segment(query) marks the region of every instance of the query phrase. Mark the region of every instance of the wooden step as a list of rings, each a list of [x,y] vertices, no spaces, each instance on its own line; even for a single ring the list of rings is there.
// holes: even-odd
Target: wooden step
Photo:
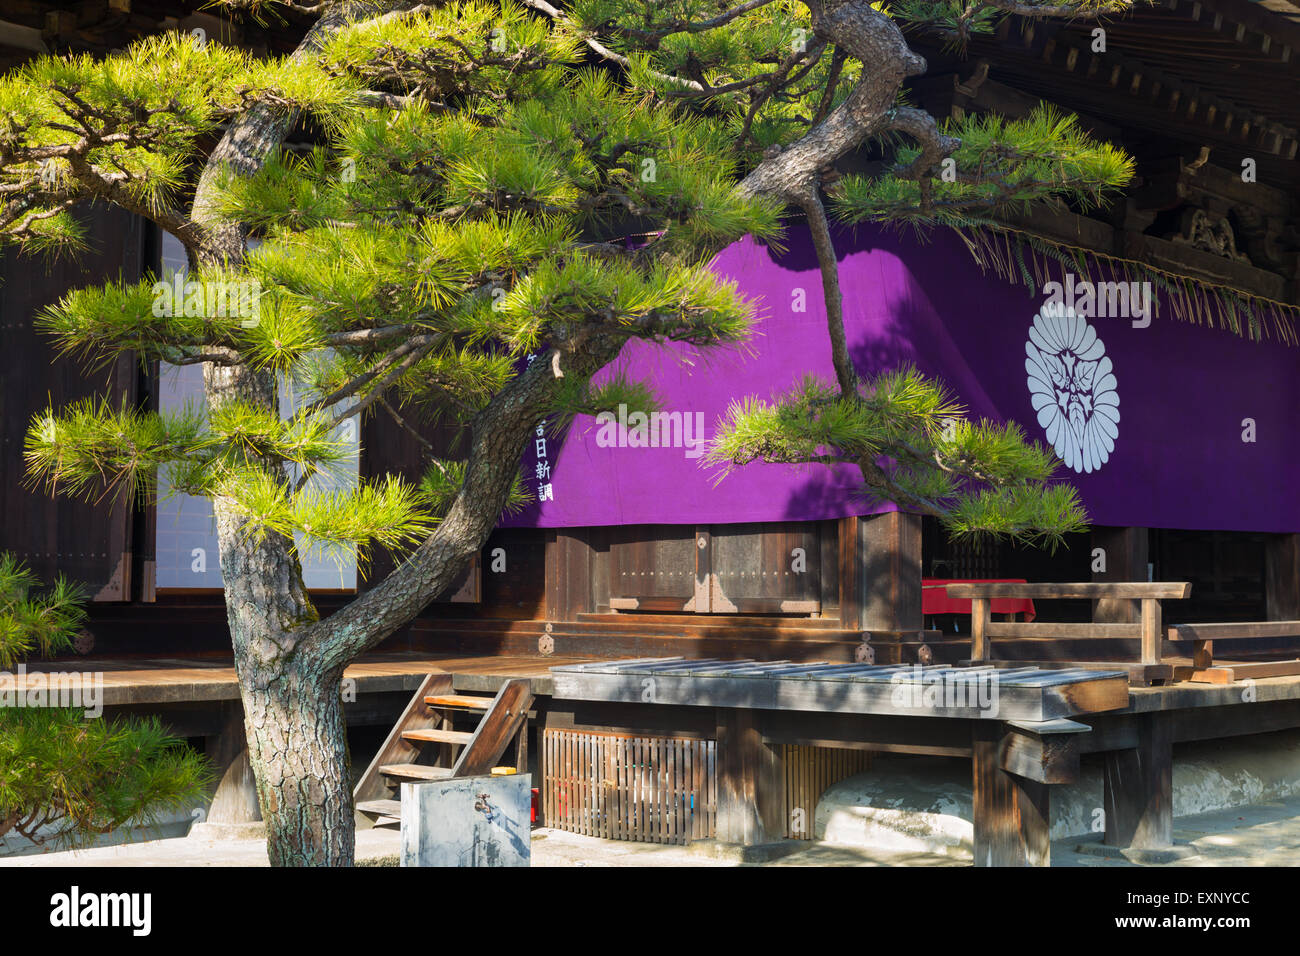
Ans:
[[[481,710],[485,711],[491,706],[492,698],[484,696],[458,695],[434,695],[425,697],[425,703],[430,706],[444,708],[451,708]]]
[[[664,638],[641,635],[618,637],[595,634],[584,635],[564,633],[557,629],[553,634],[556,656],[565,657],[622,658],[681,657],[692,659],[707,658],[792,659],[851,660],[861,638],[850,641],[826,638],[837,632],[823,631],[810,638],[790,638],[787,633],[783,640],[737,638],[720,629],[715,629],[716,635],[693,635],[687,638]]]
[[[454,693],[452,675],[441,672],[431,672],[424,677],[409,699],[404,709],[354,788],[353,796],[357,806],[370,801],[389,799],[392,795],[393,782],[378,771],[383,766],[420,763],[422,752],[421,742],[403,739],[402,732],[437,727],[442,720],[437,713],[429,710],[424,701],[425,697]],[[375,824],[370,814],[357,813],[357,826],[363,828]]]
[[[547,621],[539,619],[517,619],[484,617],[469,619],[416,619],[409,624],[411,631],[420,633],[471,632],[485,632],[491,634],[538,634],[545,633]]]
[[[682,621],[641,621],[633,614],[611,616],[601,621],[582,619],[574,621],[554,622],[551,634],[564,632],[587,635],[622,635],[667,636],[691,639],[707,638],[727,634],[743,635],[751,639],[780,641],[798,638],[821,640],[827,640],[860,635],[858,629],[846,630],[836,621],[829,619],[796,619],[780,626],[756,625],[720,621],[697,621],[687,614]],[[824,626],[823,620],[834,626]]]
[[[757,628],[782,629],[786,628],[803,629],[841,629],[842,625],[837,618],[825,618],[743,615],[725,615],[709,616],[689,613],[675,614],[633,612],[615,612],[609,613],[581,612],[576,615],[578,621],[588,623],[661,625],[668,624],[694,628],[721,627],[732,629]]]
[[[555,624],[551,637],[611,639],[659,638],[680,641],[740,640],[766,642],[778,645],[791,642],[831,642],[848,640],[859,641],[861,632],[826,628],[755,628],[708,626],[672,628],[665,625],[645,626],[621,626],[576,622],[564,622]]]
[[[356,802],[356,810],[368,816],[375,817],[377,826],[391,823],[400,823],[401,809],[400,800],[392,799],[378,799]]]
[[[430,728],[404,731],[400,734],[404,740],[461,744],[468,744],[474,737],[475,733],[449,730],[434,729]]]
[[[410,780],[440,780],[450,778],[452,772],[451,768],[412,764],[390,764],[379,767],[379,772],[388,777]]]
[[[476,731],[468,736],[470,741],[457,758],[453,769],[456,776],[469,776],[489,773],[498,763],[505,750],[526,723],[528,711],[534,701],[530,681],[526,679],[511,679],[504,683],[498,691],[489,709],[483,716]],[[526,767],[526,759],[519,762]]]

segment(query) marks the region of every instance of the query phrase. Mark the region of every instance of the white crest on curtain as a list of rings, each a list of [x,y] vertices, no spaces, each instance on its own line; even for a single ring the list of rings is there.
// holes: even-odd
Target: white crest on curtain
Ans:
[[[1057,305],[1046,305],[1034,318],[1028,334],[1025,363],[1031,400],[1048,442],[1071,470],[1090,474],[1107,462],[1118,436],[1119,402],[1111,360],[1105,355],[1105,346],[1090,323],[1073,311]]]

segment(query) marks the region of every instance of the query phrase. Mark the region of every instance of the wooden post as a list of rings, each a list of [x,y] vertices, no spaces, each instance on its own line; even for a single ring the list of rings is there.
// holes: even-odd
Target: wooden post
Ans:
[[[900,512],[892,512],[859,518],[859,552],[863,573],[857,581],[861,597],[861,627],[867,630],[900,631],[918,631],[922,629],[921,596],[922,559],[921,552],[921,520],[919,516]]]
[[[1269,535],[1266,543],[1265,580],[1266,618],[1270,620],[1300,620],[1300,533]]]
[[[713,544],[711,531],[708,526],[695,527],[693,552],[695,560],[694,587],[694,609],[696,613],[706,614],[712,612],[713,586]]]
[[[971,634],[972,638],[971,655],[972,661],[983,662],[991,659],[991,653],[987,633],[987,627],[990,621],[990,600],[986,598],[972,598]]]
[[[861,534],[859,527],[863,519],[856,516],[841,518],[837,523],[838,559],[837,563],[840,619],[843,629],[854,630],[862,628],[862,558],[859,545]]]
[[[1143,598],[1141,602],[1141,663],[1145,665],[1161,663],[1161,642],[1163,636],[1161,632],[1162,612],[1160,600],[1152,598]]]
[[[1173,808],[1172,803],[1172,736],[1168,714],[1156,712],[1137,718],[1138,748],[1107,752],[1104,758],[1104,783],[1105,845],[1139,849],[1159,849],[1172,847]]]
[[[1048,785],[1030,780],[1002,769],[1000,752],[1006,730],[998,720],[973,720],[972,739],[974,861],[976,866],[1050,866],[1050,825]]]
[[[213,824],[250,824],[262,821],[255,780],[248,757],[242,706],[238,701],[222,702],[223,724],[221,733],[205,740],[205,751],[220,776],[205,822]]]
[[[529,774],[529,743],[528,739],[529,725],[526,716],[517,734],[515,745],[515,766],[518,774]]]
[[[1194,670],[1209,670],[1213,665],[1213,640],[1199,640],[1194,642],[1192,659]]]
[[[717,708],[716,753],[717,793],[716,838],[719,842],[750,846],[781,838],[784,833],[783,761],[779,748],[764,743],[754,710],[733,708]]]
[[[1098,582],[1143,582],[1148,580],[1149,546],[1149,530],[1141,527],[1094,527],[1091,532],[1091,545],[1093,550],[1101,547],[1105,556],[1105,572],[1092,572],[1092,580]],[[1140,616],[1137,602],[1129,599],[1102,598],[1093,602],[1093,621],[1100,623],[1137,623]]]

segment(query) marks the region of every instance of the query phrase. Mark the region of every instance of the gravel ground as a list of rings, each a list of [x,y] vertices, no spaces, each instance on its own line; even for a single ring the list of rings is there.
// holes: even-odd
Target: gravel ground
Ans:
[[[963,860],[938,855],[885,853],[813,842],[793,853],[765,863],[742,864],[732,854],[715,854],[711,845],[683,847],[604,840],[541,827],[532,832],[533,866],[576,866],[721,867],[743,865],[782,866],[964,866]],[[1253,866],[1300,866],[1300,797],[1289,801],[1176,819],[1175,841],[1195,846],[1198,855],[1166,865],[1181,867]],[[64,851],[0,859],[0,867],[81,866],[267,866],[264,840],[219,840],[183,837],[75,851]],[[396,865],[400,834],[395,830],[359,830],[356,856],[363,865]],[[1076,852],[1079,839],[1054,843],[1051,855],[1055,866],[1133,866],[1126,860]]]

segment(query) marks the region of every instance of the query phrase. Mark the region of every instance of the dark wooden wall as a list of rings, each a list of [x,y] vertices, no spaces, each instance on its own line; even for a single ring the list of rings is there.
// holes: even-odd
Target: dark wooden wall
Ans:
[[[692,612],[698,614],[768,614],[837,615],[839,608],[838,553],[838,521],[689,526],[671,525],[554,529],[548,537],[546,564],[548,615],[553,620],[573,620],[577,614],[617,611],[662,612]]]
[[[459,582],[426,610],[426,616],[441,617],[485,616],[512,619],[531,619],[545,617],[545,563],[547,531],[540,529],[501,529],[494,532],[475,563]],[[427,469],[430,456],[462,457],[469,434],[452,423],[433,423],[420,417],[415,409],[396,409],[405,423],[405,427],[382,407],[365,416],[361,431],[362,452],[360,474],[367,480],[394,473],[411,482],[418,481]],[[361,590],[380,580],[392,570],[396,556],[377,551],[359,584]]]
[[[90,369],[79,359],[56,356],[50,337],[33,328],[36,317],[68,291],[114,279],[139,280],[145,261],[146,231],[142,221],[114,207],[99,206],[78,210],[88,225],[90,252],[53,260],[21,256],[9,248],[0,254],[0,328],[4,342],[3,383],[0,392],[0,549],[12,551],[47,581],[59,572],[84,584],[96,601],[128,600],[132,593],[133,503],[112,497],[91,503],[50,495],[29,483],[23,458],[24,439],[34,416],[52,405],[59,408],[83,398],[105,396],[115,404],[135,405],[139,391],[139,369],[131,357],[123,357],[106,368]]]
[[[362,420],[360,475],[361,479],[376,479],[392,473],[414,484],[419,481],[427,469],[430,456],[452,456],[463,440],[461,430],[451,425],[426,423],[400,409],[396,410],[408,427],[403,427],[394,416],[381,407],[373,406]],[[402,557],[375,548],[368,565],[359,573],[358,590],[365,590],[388,575]],[[440,600],[477,602],[481,596],[479,567],[476,563]]]

